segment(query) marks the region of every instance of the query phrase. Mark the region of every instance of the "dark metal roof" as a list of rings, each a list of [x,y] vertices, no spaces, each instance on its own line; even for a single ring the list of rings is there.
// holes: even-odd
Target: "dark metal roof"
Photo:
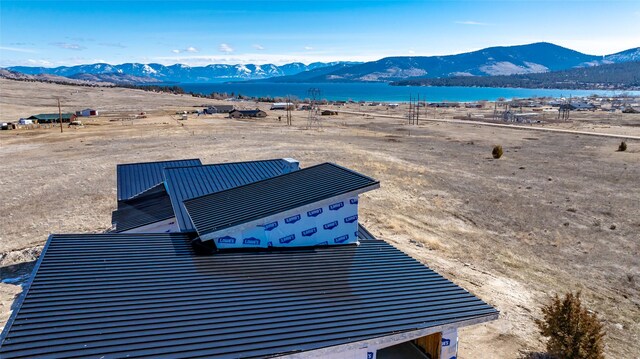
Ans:
[[[166,191],[163,182],[146,191],[128,200],[119,201],[117,210],[112,213],[112,224],[115,225],[115,232],[122,232],[169,219],[174,217],[174,212],[172,207],[170,198]]]
[[[358,224],[358,238],[361,239],[376,239],[367,229],[360,224]]]
[[[199,235],[201,235],[254,220],[340,195],[377,186],[379,182],[371,178],[332,163],[323,163],[286,174],[192,199],[183,201],[188,213]]]
[[[447,324],[496,319],[497,310],[382,240],[363,240],[361,245],[332,247],[319,249],[239,253],[220,253],[209,256],[195,256],[186,233],[169,234],[102,234],[54,235],[50,237],[36,265],[33,276],[0,338],[0,357],[59,358],[169,357],[174,358],[257,358],[329,347]]]
[[[170,167],[189,166],[201,165],[200,159],[187,159],[185,160],[177,160],[154,162],[123,164],[117,165],[117,197],[118,201],[129,199],[155,186],[164,181],[163,172],[164,168]]]
[[[194,231],[195,229],[183,205],[183,201],[189,199],[243,185],[279,175],[289,171],[290,163],[283,159],[267,160],[217,164],[187,167],[167,168],[164,172],[166,183],[177,220],[181,231]]]

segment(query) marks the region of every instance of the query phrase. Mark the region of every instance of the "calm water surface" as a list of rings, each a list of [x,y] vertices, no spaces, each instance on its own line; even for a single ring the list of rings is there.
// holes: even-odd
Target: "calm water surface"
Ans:
[[[186,83],[180,85],[185,91],[206,94],[216,92],[257,97],[284,97],[288,95],[303,99],[309,97],[308,92],[310,88],[318,88],[321,92],[320,98],[331,100],[339,100],[401,102],[408,101],[410,96],[420,95],[421,100],[425,98],[429,102],[452,101],[466,102],[484,100],[493,101],[501,97],[507,99],[537,97],[578,97],[596,94],[603,96],[620,95],[622,91],[581,90],[533,89],[511,88],[440,87],[391,86],[383,83],[333,83],[323,84],[299,83],[291,84],[269,83],[231,83],[209,84],[192,84]],[[640,96],[640,91],[629,91],[625,93]]]

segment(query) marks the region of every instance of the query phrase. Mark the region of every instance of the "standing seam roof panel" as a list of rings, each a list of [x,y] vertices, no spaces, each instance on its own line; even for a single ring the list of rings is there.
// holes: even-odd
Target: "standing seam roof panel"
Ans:
[[[184,201],[188,213],[199,235],[205,234],[254,220],[340,195],[378,185],[379,182],[358,173],[330,163],[324,163],[279,176],[252,183]]]
[[[137,163],[127,164],[119,164],[116,169],[117,175],[117,197],[118,201],[129,199],[163,182],[163,169],[168,167],[189,166],[201,165],[200,159],[186,159],[184,160],[174,160],[154,162]]]
[[[249,253],[223,253],[210,256],[198,256],[193,254],[187,234],[93,234],[89,235],[53,235],[48,241],[35,270],[37,274],[27,289],[27,294],[3,333],[0,354],[4,358],[25,357],[101,357],[110,358],[126,356],[235,358],[240,357],[264,357],[349,343],[397,333],[467,320],[488,320],[497,317],[497,311],[472,295],[386,243],[378,240],[363,240],[361,245],[305,250],[296,250]]]
[[[268,160],[217,164],[187,167],[179,167],[169,168],[164,171],[164,177],[166,181],[171,201],[180,228],[182,232],[196,231],[182,203],[186,200],[254,182],[281,175],[289,163],[282,159]]]

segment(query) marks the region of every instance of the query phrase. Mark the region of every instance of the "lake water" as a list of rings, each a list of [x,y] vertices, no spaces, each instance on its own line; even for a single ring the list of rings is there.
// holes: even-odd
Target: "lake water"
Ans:
[[[384,83],[295,83],[291,84],[269,83],[255,83],[179,84],[185,91],[206,94],[214,92],[239,94],[254,97],[285,97],[289,95],[294,96],[300,99],[309,98],[308,92],[311,87],[320,89],[320,98],[330,100],[339,100],[399,102],[408,101],[410,95],[414,97],[418,95],[429,102],[454,101],[467,102],[483,100],[493,101],[502,97],[507,99],[518,98],[543,97],[580,97],[595,94],[606,96],[619,95],[623,91],[579,90],[536,89],[508,88],[445,87],[390,86]],[[640,91],[629,91],[625,93],[640,96]]]

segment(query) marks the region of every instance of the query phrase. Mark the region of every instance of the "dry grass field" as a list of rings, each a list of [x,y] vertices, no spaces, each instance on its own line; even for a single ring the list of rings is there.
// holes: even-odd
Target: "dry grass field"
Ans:
[[[381,180],[381,188],[362,196],[360,219],[369,230],[501,310],[500,320],[460,331],[460,358],[512,358],[544,348],[532,320],[541,316],[539,308],[552,294],[581,289],[585,303],[602,318],[608,331],[606,353],[609,358],[640,358],[640,141],[628,140],[628,151],[617,153],[619,139],[461,124],[426,122],[415,127],[399,119],[345,114],[321,118],[322,127],[307,128],[306,113],[296,112],[291,127],[277,120],[277,111],[260,120],[231,120],[220,115],[194,117],[178,122],[168,115],[212,100],[131,90],[89,88],[0,80],[0,120],[11,120],[37,113],[57,111],[53,96],[60,96],[66,111],[94,106],[104,114],[77,128],[0,131],[0,274],[0,324],[8,318],[11,306],[49,233],[100,232],[110,227],[110,215],[116,205],[115,166],[119,163],[198,157],[205,163],[288,157],[297,158],[303,167],[330,160]],[[640,136],[640,115],[617,117],[592,113],[576,115],[572,122],[546,126]],[[111,120],[144,110],[149,118],[123,122]],[[492,145],[501,144],[506,151],[500,160],[491,158]],[[456,113],[439,110],[438,117],[452,118]]]

